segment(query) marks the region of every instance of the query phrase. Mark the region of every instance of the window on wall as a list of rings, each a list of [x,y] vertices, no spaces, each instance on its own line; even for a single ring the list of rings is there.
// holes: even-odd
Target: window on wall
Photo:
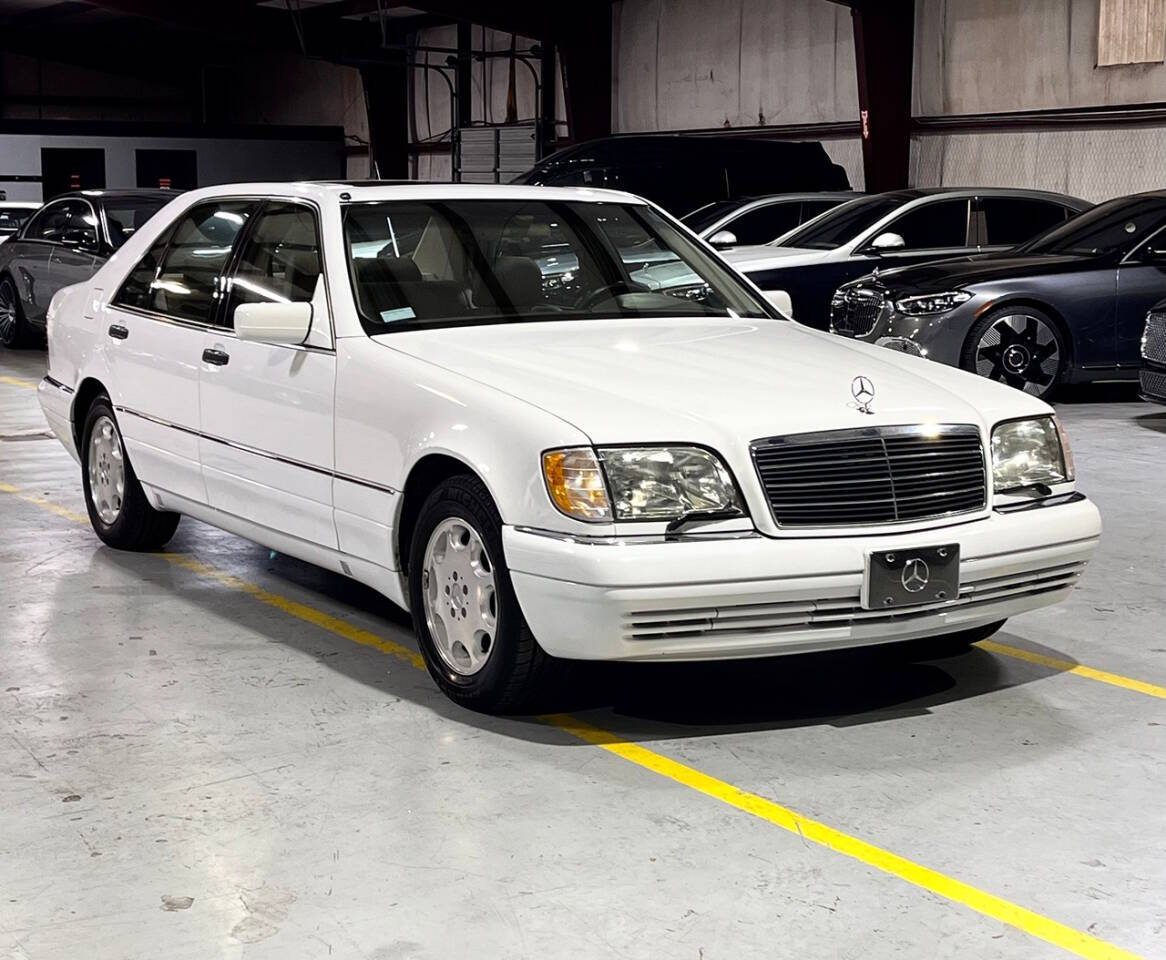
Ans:
[[[1098,66],[1113,66],[1138,63],[1166,61],[1166,0],[1099,0]]]

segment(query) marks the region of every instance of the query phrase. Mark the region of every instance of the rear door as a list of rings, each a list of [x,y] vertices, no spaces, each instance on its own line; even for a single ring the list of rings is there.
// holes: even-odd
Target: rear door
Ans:
[[[296,201],[267,201],[255,215],[223,286],[224,302],[215,327],[205,334],[199,370],[201,422],[200,458],[210,506],[313,544],[337,549],[332,486],[334,462],[333,413],[336,360],[320,250],[319,214],[313,205]],[[241,303],[312,302],[312,328],[304,345],[273,344],[239,340],[233,330],[234,311]]]
[[[219,303],[220,279],[241,231],[257,203],[249,200],[217,199],[190,207],[162,234],[125,280],[102,317],[115,404],[129,455],[141,480],[154,488],[205,504],[207,498],[199,458],[199,373],[204,342]]]

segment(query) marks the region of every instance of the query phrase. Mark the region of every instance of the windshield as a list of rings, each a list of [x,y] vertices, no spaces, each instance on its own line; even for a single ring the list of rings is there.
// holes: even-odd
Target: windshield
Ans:
[[[547,320],[640,317],[772,317],[776,314],[742,281],[652,208],[637,204],[540,200],[449,200],[354,203],[344,209],[345,234],[357,304],[367,331],[376,334],[417,327]],[[659,263],[673,263],[692,275],[690,283],[663,291],[648,270]]]
[[[1011,253],[1053,254],[1086,256],[1123,254],[1135,246],[1166,219],[1166,199],[1121,198],[1098,205],[1061,225],[1016,248]]]
[[[105,210],[111,244],[115,249],[119,248],[162,207],[170,201],[168,197],[139,196],[135,197],[110,197],[105,199]]]
[[[30,218],[37,208],[6,207],[0,209],[0,236],[8,236],[16,233],[24,222]]]
[[[742,205],[742,200],[724,200],[707,204],[683,216],[679,219],[693,231],[699,234],[706,229]]]
[[[875,195],[856,199],[842,204],[808,222],[800,228],[774,241],[773,246],[808,248],[813,249],[834,249],[853,239],[876,222],[897,209],[905,202],[902,196]]]

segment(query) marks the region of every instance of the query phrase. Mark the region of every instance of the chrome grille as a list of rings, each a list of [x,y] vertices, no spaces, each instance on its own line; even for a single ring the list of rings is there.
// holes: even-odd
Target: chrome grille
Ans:
[[[1166,312],[1151,312],[1147,318],[1142,343],[1142,358],[1158,363],[1166,364]]]
[[[756,441],[752,446],[753,458],[776,521],[782,527],[817,527],[901,523],[981,510],[986,503],[986,472],[983,446],[978,428],[971,425],[944,425],[936,427],[910,426],[861,429],[786,436]]]
[[[1143,368],[1140,373],[1141,392],[1145,397],[1152,398],[1160,402],[1166,403],[1166,373],[1151,368]]]
[[[832,299],[830,321],[832,332],[849,337],[860,337],[870,334],[874,329],[884,302],[884,296],[879,290],[861,287],[838,290]]]
[[[629,640],[648,641],[709,637],[730,641],[760,634],[769,635],[870,624],[901,622],[960,609],[981,607],[1009,600],[1065,591],[1075,585],[1085,567],[1085,562],[1072,561],[1020,573],[989,577],[962,583],[958,599],[901,608],[893,612],[880,609],[865,610],[856,595],[828,599],[725,604],[637,611],[623,616],[625,635]]]

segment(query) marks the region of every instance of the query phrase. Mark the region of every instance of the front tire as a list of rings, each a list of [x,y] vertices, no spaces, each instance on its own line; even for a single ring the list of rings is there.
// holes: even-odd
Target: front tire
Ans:
[[[26,320],[16,287],[11,277],[5,276],[0,279],[0,341],[6,348],[15,349],[27,346],[31,342],[32,336]]]
[[[1068,350],[1058,325],[1045,311],[1025,305],[1012,307],[1006,306],[990,312],[973,327],[964,346],[961,367],[990,379],[1007,384],[1044,400],[1049,399],[1064,376],[1068,363]]]
[[[87,412],[82,432],[82,477],[87,510],[92,525],[99,538],[108,545],[122,550],[147,551],[159,549],[171,539],[181,518],[179,514],[155,510],[149,503],[127,456],[114,412],[108,398],[100,395],[92,404]]]
[[[457,476],[442,482],[430,495],[422,507],[410,548],[409,582],[411,610],[422,653],[431,676],[447,697],[465,708],[488,713],[515,712],[532,701],[541,688],[551,659],[541,648],[529,629],[515,595],[503,554],[501,518],[485,486],[474,476]]]

